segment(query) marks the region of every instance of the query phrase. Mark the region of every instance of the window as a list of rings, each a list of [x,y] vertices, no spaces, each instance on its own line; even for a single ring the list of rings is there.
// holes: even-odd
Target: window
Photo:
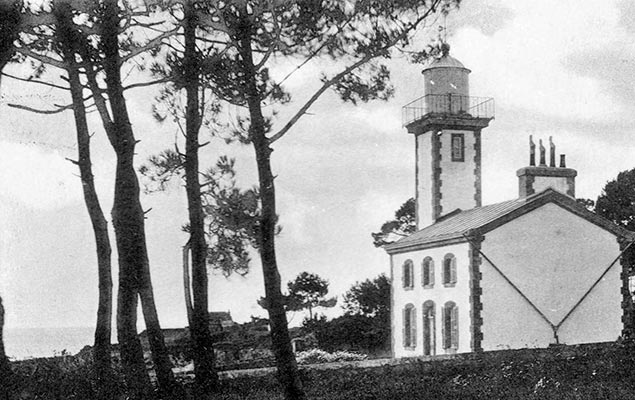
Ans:
[[[403,335],[404,347],[408,348],[412,348],[416,347],[416,311],[413,304],[407,304],[403,311]]]
[[[410,260],[406,260],[404,264],[403,263],[402,279],[403,287],[407,289],[412,289],[414,286],[414,273],[413,262]]]
[[[458,308],[454,302],[451,301],[446,303],[442,309],[442,326],[443,348],[447,350],[454,351],[458,350]]]
[[[457,279],[456,272],[456,257],[452,254],[446,254],[443,261],[443,272],[442,270],[443,277],[442,281],[444,286],[449,287],[453,287],[456,283]]]
[[[423,355],[436,355],[436,349],[435,308],[435,304],[432,300],[427,300],[423,305],[422,311],[423,317]]]
[[[464,162],[464,134],[451,134],[451,161],[457,161]]]
[[[422,284],[424,288],[432,288],[434,285],[434,262],[431,257],[427,257],[423,260],[422,267]]]

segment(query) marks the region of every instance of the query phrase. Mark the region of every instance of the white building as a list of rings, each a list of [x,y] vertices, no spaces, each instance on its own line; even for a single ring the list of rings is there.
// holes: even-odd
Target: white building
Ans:
[[[560,166],[556,166],[555,147],[550,141],[550,158],[540,142],[540,160],[536,162],[535,145],[530,144],[530,165],[517,171],[519,179],[519,198],[486,206],[481,205],[481,132],[493,117],[493,99],[469,97],[468,69],[446,53],[424,69],[425,96],[404,107],[404,122],[408,132],[414,135],[416,154],[416,200],[417,232],[385,247],[391,258],[392,295],[392,352],[395,357],[433,355],[531,347],[545,347],[553,343],[570,344],[615,341],[622,332],[622,305],[628,295],[628,281],[620,261],[621,251],[635,238],[633,234],[587,210],[575,201],[575,170],[564,167],[564,156],[560,156]]]

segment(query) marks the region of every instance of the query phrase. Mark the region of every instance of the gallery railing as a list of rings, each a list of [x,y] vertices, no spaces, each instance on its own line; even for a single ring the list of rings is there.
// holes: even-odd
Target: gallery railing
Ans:
[[[493,98],[474,97],[455,94],[431,95],[420,97],[402,108],[402,120],[404,126],[428,116],[437,115],[448,115],[471,118],[480,118],[493,119],[494,115],[495,107]]]

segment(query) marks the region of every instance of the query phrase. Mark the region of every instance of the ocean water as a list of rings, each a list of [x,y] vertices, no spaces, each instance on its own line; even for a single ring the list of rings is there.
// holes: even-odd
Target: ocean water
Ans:
[[[64,351],[71,354],[75,354],[85,346],[93,344],[94,328],[90,327],[50,328],[13,328],[6,327],[4,333],[5,351],[10,358],[16,360],[37,357],[48,357],[59,355]]]

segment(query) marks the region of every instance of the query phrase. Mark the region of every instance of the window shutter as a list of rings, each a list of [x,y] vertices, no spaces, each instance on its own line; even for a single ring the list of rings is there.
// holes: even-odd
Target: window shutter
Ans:
[[[413,264],[411,260],[407,260],[404,264],[402,269],[403,275],[402,279],[403,287],[406,288],[411,288],[415,285],[413,285],[414,277],[414,268]]]
[[[451,261],[451,283],[455,283],[457,282],[457,278],[456,273],[457,275],[456,266],[456,257],[453,257]]]
[[[402,267],[402,287],[406,288],[406,280],[407,268],[405,263]]]
[[[407,316],[407,309],[403,309],[402,312],[402,332],[403,346],[406,347],[407,347],[406,328],[407,322],[406,324]]]
[[[426,286],[429,284],[428,280],[429,276],[428,269],[429,271],[429,266],[428,261],[424,259],[424,260],[422,263],[422,286]]]
[[[446,317],[447,311],[445,306],[441,307],[442,314],[441,318],[442,324],[442,345],[444,349],[448,348],[446,326]]]
[[[449,283],[450,279],[449,275],[448,260],[447,258],[444,258],[442,266],[442,283],[445,284]]]
[[[458,307],[456,306],[451,309],[451,330],[452,328],[451,337],[451,347],[458,350]]]
[[[411,312],[411,324],[410,322],[411,330],[411,339],[410,339],[412,347],[416,347],[417,342],[416,317],[416,309],[412,307]]]

